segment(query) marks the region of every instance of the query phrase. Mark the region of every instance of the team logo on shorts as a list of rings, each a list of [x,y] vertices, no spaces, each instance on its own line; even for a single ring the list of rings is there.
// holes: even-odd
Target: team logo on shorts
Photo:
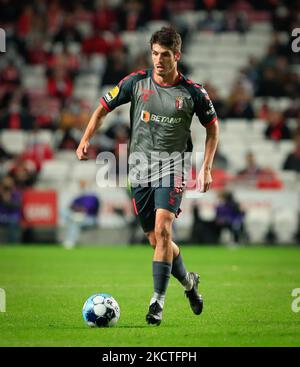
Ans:
[[[119,88],[120,87],[116,86],[108,92],[105,96],[105,97],[108,102],[115,98],[118,94],[119,92]]]
[[[176,98],[175,105],[177,110],[181,110],[183,106],[183,102],[184,98],[185,97],[179,96],[177,97]]]

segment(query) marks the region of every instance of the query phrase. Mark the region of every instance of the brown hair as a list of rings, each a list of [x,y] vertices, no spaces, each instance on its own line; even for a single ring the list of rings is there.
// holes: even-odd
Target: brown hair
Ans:
[[[173,28],[163,27],[162,28],[154,33],[151,37],[150,41],[151,49],[152,49],[153,44],[158,44],[167,48],[171,49],[174,53],[180,51],[182,42],[180,34]]]

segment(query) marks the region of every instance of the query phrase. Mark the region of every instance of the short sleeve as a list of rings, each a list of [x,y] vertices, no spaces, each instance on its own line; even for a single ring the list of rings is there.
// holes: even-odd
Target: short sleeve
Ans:
[[[203,87],[199,87],[201,88],[198,88],[196,96],[194,101],[195,105],[195,112],[199,119],[201,123],[204,127],[207,127],[212,124],[217,120],[217,115],[212,102],[209,97],[206,91]]]
[[[131,77],[126,77],[118,83],[119,84],[107,92],[104,96],[100,98],[100,102],[107,111],[111,111],[117,107],[123,104],[130,102],[132,94],[133,82],[133,78]]]

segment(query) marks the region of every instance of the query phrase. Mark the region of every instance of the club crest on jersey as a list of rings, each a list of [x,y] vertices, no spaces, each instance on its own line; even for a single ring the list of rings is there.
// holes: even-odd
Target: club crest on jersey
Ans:
[[[175,105],[175,106],[177,110],[181,110],[183,106],[184,97],[180,96],[178,96],[177,98],[176,96]]]
[[[119,88],[120,87],[116,86],[108,92],[105,96],[105,97],[108,102],[115,98],[118,94],[119,92]]]

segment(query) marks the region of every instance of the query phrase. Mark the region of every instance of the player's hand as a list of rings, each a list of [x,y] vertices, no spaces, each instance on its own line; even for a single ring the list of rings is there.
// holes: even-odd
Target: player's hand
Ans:
[[[88,152],[89,142],[80,142],[80,143],[76,151],[76,154],[79,160],[88,160]]]
[[[211,170],[208,168],[204,168],[202,167],[199,173],[197,181],[197,186],[201,193],[202,192],[207,192],[211,186],[212,180]]]

